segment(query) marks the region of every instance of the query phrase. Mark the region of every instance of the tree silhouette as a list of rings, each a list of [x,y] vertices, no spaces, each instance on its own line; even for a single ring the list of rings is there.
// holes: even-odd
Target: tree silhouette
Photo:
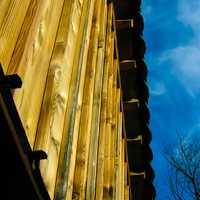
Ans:
[[[177,146],[173,147],[171,146],[167,146],[164,151],[164,154],[168,162],[170,167],[168,180],[169,186],[171,193],[172,199],[177,200],[200,200],[200,141],[197,137],[187,138],[188,139],[178,136],[178,142]]]

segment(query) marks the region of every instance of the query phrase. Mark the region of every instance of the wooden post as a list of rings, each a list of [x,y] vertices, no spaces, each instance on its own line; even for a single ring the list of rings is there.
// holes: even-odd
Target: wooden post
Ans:
[[[53,199],[55,187],[60,150],[65,116],[69,91],[69,85],[72,71],[72,67],[75,49],[76,46],[71,44],[76,44],[77,37],[78,33],[78,29],[80,20],[82,7],[78,0],[74,1],[70,1],[65,0],[62,14],[57,36],[53,53],[48,73],[46,86],[40,117],[34,149],[39,150],[43,150],[47,152],[48,156],[47,160],[41,161],[41,171],[47,188],[52,199]]]
[[[89,200],[95,199],[96,190],[96,186],[97,166],[97,156],[99,140],[100,122],[101,109],[102,101],[102,91],[103,79],[103,75],[105,68],[104,61],[104,57],[105,49],[104,51],[105,43],[105,25],[103,21],[101,23],[102,30],[100,34],[99,47],[97,63],[97,69],[95,79],[95,89],[94,94],[93,109],[92,122],[92,126],[90,135],[91,135],[89,155],[88,166],[87,184],[86,199]],[[106,4],[102,3],[102,8],[104,4],[105,5]],[[105,14],[105,11],[101,13]],[[105,16],[103,16],[103,19],[105,19]]]
[[[113,160],[112,161],[112,169],[111,169],[113,173],[112,183],[113,185],[113,198],[116,199],[116,191],[117,187],[116,176],[117,176],[116,171],[117,173],[116,166],[116,155],[117,157],[116,150],[117,146],[118,130],[118,117],[120,110],[120,98],[117,87],[117,60],[115,59],[113,64],[114,69],[113,70],[113,102],[112,100],[113,112],[112,129],[112,141],[111,148],[112,146],[112,151],[111,155]],[[116,34],[115,31],[114,34]]]
[[[110,160],[110,156],[111,150],[110,152],[111,144],[111,137],[112,109],[112,98],[113,70],[113,51],[114,43],[112,29],[112,16],[113,12],[111,3],[108,6],[108,19],[107,36],[108,38],[106,44],[106,48],[108,52],[107,56],[106,57],[106,63],[104,64],[108,65],[108,71],[107,90],[107,97],[106,116],[106,127],[105,132],[106,136],[105,139],[104,158],[104,176],[103,174],[104,179],[103,194],[103,198],[108,199],[113,192],[110,184],[111,180],[111,176],[110,169],[111,171]]]
[[[60,152],[59,164],[56,187],[55,200],[66,199],[72,199],[73,182],[75,165],[77,144],[80,121],[81,110],[83,94],[84,85],[86,68],[87,61],[87,57],[89,45],[89,39],[90,37],[92,20],[93,16],[94,0],[89,0],[87,1],[83,1],[83,9],[82,13],[80,26],[76,48],[76,52],[73,65],[73,70],[70,83],[68,104],[66,109],[65,122],[63,132],[61,154]]]
[[[107,106],[107,97],[108,89],[107,91],[108,77],[108,62],[107,64],[108,58],[109,48],[107,48],[109,46],[107,46],[109,42],[109,34],[111,30],[109,26],[107,26],[107,4],[106,0],[103,0],[102,4],[101,25],[101,30],[102,30],[100,35],[99,46],[102,48],[100,49],[105,48],[105,41],[106,39],[106,50],[104,50],[105,54],[105,62],[103,61],[104,66],[103,83],[102,95],[101,110],[101,116],[100,127],[99,138],[98,153],[97,170],[96,193],[96,199],[99,200],[103,198],[103,193],[104,165],[104,158],[105,138],[106,126]],[[106,33],[106,28],[104,27],[107,27],[107,31]]]
[[[78,144],[77,148],[76,163],[74,176],[73,191],[73,198],[83,200],[85,199],[86,190],[87,172],[89,152],[89,148],[91,136],[90,134],[91,130],[92,122],[92,114],[93,106],[94,92],[95,76],[97,69],[97,64],[98,46],[100,27],[99,20],[100,22],[101,1],[95,1],[94,17],[93,15],[92,29],[88,57],[85,82],[84,91],[83,103],[82,107],[80,124],[79,133]]]
[[[122,182],[122,177],[123,179],[121,172],[121,167],[122,169],[121,162],[122,162],[121,155],[121,149],[122,133],[122,114],[121,111],[118,115],[118,129],[116,143],[116,169],[115,167],[116,171],[116,199],[119,200],[121,199],[121,195],[122,187],[121,188]]]
[[[125,190],[124,184],[125,186],[124,181],[125,183],[124,176],[124,169],[125,155],[125,143],[124,139],[122,139],[121,150],[121,180],[122,178],[121,183],[121,200],[125,200],[124,199],[125,194],[124,196],[125,192],[124,190]]]
[[[8,66],[14,50],[20,31],[22,25],[31,0],[3,0],[0,4],[0,59],[5,73],[7,72]]]
[[[115,21],[114,8],[112,1],[103,0],[0,0],[0,59],[7,74],[17,73],[22,78],[23,84],[22,88],[17,90],[13,93],[15,102],[31,145],[36,150],[44,150],[48,155],[48,159],[41,162],[40,169],[51,199],[62,200],[74,199],[87,200],[115,199],[120,200],[132,198],[130,187],[130,175],[127,154],[127,143],[123,110],[137,100],[133,99],[123,105],[120,77],[116,30],[116,21],[119,28],[133,27],[133,20]],[[130,66],[126,63],[135,65],[135,60],[125,60],[121,62],[124,71]]]
[[[130,190],[129,186],[125,186],[125,200],[129,200],[129,196]]]
[[[13,65],[9,65],[9,73],[17,73],[22,78],[23,82],[22,88],[15,91],[14,95],[14,99],[17,107],[29,140],[30,145],[33,147],[35,139],[37,126],[45,87],[47,74],[53,50],[58,27],[63,5],[64,0],[50,1],[52,0],[48,0],[41,2],[40,0],[41,6],[39,12],[37,13],[38,17],[36,20],[37,22],[33,23],[29,32],[30,35],[28,36],[26,46],[20,59],[18,66],[13,67]],[[35,29],[33,36],[31,31]],[[19,43],[18,46],[20,49],[20,45]],[[23,41],[21,44],[23,47]],[[15,55],[12,56],[15,58]],[[20,33],[23,34],[23,32]],[[17,51],[14,52],[17,53]]]

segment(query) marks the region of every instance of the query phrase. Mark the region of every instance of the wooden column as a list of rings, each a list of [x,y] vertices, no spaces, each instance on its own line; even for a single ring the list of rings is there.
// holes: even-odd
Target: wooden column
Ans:
[[[95,3],[94,14],[92,24],[92,29],[89,48],[85,81],[83,101],[80,124],[77,150],[75,170],[74,176],[73,191],[73,198],[85,200],[86,196],[86,188],[88,168],[88,162],[91,137],[92,118],[94,98],[95,98],[95,85],[96,81],[95,80],[96,76],[98,76],[97,72],[98,72],[97,66],[103,68],[102,64],[98,66],[98,59],[99,51],[102,50],[98,47],[99,41],[99,35],[103,27],[100,25],[101,1],[96,1]],[[103,56],[100,61],[102,62],[105,60]],[[103,50],[104,51],[104,47]]]
[[[44,96],[43,102],[41,110],[39,123],[37,131],[37,136],[34,149],[38,150],[43,149],[48,155],[48,159],[41,162],[41,171],[47,188],[52,199],[53,199],[59,158],[61,146],[65,116],[69,92],[70,83],[72,71],[73,60],[76,46],[72,44],[76,44],[78,33],[78,28],[80,23],[80,19],[82,10],[82,4],[79,3],[79,0],[71,1],[65,0],[61,18],[53,52],[48,73],[46,86]]]
[[[72,199],[87,200],[94,200],[111,199],[116,200],[131,199],[129,169],[127,157],[126,137],[123,111],[116,29],[116,22],[118,27],[125,28],[132,26],[132,22],[116,21],[112,2],[104,0],[0,0],[0,59],[7,74],[12,74],[16,73],[22,78],[23,84],[22,88],[17,90],[13,93],[15,102],[29,141],[33,150],[44,150],[48,155],[48,159],[40,162],[41,173],[51,198],[57,200],[68,200]],[[120,63],[127,68],[126,63],[130,61]]]
[[[73,184],[75,165],[77,144],[78,138],[78,134],[80,122],[81,111],[83,95],[85,76],[89,43],[93,15],[94,5],[94,0],[89,0],[87,1],[83,1],[83,9],[79,27],[78,40],[77,40],[75,56],[73,64],[73,69],[70,83],[69,92],[69,97],[67,106],[66,110],[62,141],[61,151],[60,155],[58,171],[55,197],[56,200],[65,199],[71,199],[72,197]]]
[[[13,55],[14,60],[10,62],[8,73],[16,73],[22,78],[23,82],[22,88],[21,88],[14,93],[14,99],[19,112],[30,143],[33,148],[35,139],[37,126],[39,118],[43,97],[46,81],[47,74],[52,54],[54,47],[56,36],[63,5],[64,0],[50,1],[52,0],[40,1],[35,1],[33,0],[30,2],[34,4],[33,9],[38,3],[40,7],[37,11],[35,20],[31,25],[28,34],[26,43],[24,44],[21,39],[17,42],[16,49]],[[19,38],[23,38],[24,31],[25,31],[28,22],[23,24],[22,31],[20,34]],[[17,49],[22,49],[21,56],[16,56],[18,53]],[[30,22],[33,19],[29,18]],[[20,11],[18,9],[17,13]]]
[[[12,56],[18,37],[19,34],[27,12],[30,2],[34,4],[34,1],[28,0],[1,0],[0,5],[0,59],[5,73],[7,72],[8,66]]]

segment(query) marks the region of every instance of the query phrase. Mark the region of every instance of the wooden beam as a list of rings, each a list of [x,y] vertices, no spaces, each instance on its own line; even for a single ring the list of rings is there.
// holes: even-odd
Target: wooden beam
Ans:
[[[55,187],[57,172],[60,150],[61,146],[65,114],[68,99],[70,82],[71,77],[73,60],[76,46],[71,44],[76,44],[77,37],[78,33],[78,29],[80,20],[82,7],[78,0],[74,1],[70,1],[65,0],[65,1],[61,18],[53,52],[48,73],[46,87],[44,94],[43,104],[42,104],[40,117],[34,149],[39,150],[43,150],[47,152],[48,156],[47,160],[41,161],[41,171],[47,188],[52,199],[53,199]]]
[[[16,43],[25,17],[31,0],[4,0],[0,2],[0,60],[3,67],[4,73],[6,73],[8,68],[9,63],[11,59],[13,52]]]
[[[134,98],[128,101],[123,102],[123,106],[124,110],[133,110],[135,107],[136,105],[139,109],[140,102],[139,99],[136,99]]]
[[[125,189],[125,200],[129,200],[130,187],[128,186],[126,186]]]
[[[87,66],[86,76],[84,90],[83,102],[81,114],[81,118],[79,132],[78,144],[77,148],[76,163],[74,176],[73,191],[73,197],[81,200],[85,200],[87,178],[88,166],[88,161],[90,145],[92,120],[92,115],[94,95],[95,79],[97,68],[97,57],[99,53],[102,49],[98,48],[99,37],[100,27],[99,20],[100,22],[101,1],[95,1],[94,15],[92,25],[92,29],[89,48]],[[104,59],[102,56],[101,62],[104,63]],[[103,50],[104,52],[104,47]]]
[[[122,187],[121,188],[122,183],[120,182],[122,182],[121,169],[122,168],[121,163],[121,148],[122,132],[122,114],[120,111],[118,114],[118,127],[117,131],[116,146],[116,150],[115,163],[116,179],[116,188],[115,192],[116,194],[115,198],[116,200],[120,200],[121,199],[121,195]]]
[[[124,195],[125,197],[124,193],[125,195],[125,186],[124,188],[125,182],[124,171],[125,171],[124,167],[125,159],[125,140],[123,139],[122,139],[121,143],[122,141],[121,148],[121,153],[120,151],[121,155],[121,179],[122,177],[121,186],[121,200],[124,200]]]
[[[65,120],[63,132],[62,142],[62,146],[60,154],[58,172],[57,177],[55,197],[53,198],[56,200],[61,199],[65,200],[68,199],[72,199],[73,184],[75,165],[78,136],[80,121],[82,103],[85,77],[87,60],[89,45],[89,40],[91,31],[93,14],[94,6],[94,0],[87,1],[83,1],[83,8],[80,23],[77,43],[76,44],[76,51],[74,60],[73,65],[73,69],[71,77],[69,92],[69,97],[67,107],[65,114]]]
[[[114,32],[110,32],[110,39],[108,44],[108,48],[110,48],[109,55],[107,58],[108,60],[108,93],[107,110],[106,129],[107,129],[106,134],[105,147],[104,174],[104,183],[103,198],[108,199],[112,199],[113,197],[113,185],[112,181],[114,176],[112,168],[114,159],[113,161],[112,140],[113,142],[112,136],[112,132],[113,112],[113,71],[114,51]],[[110,26],[112,31],[113,9],[113,5],[109,3],[108,8],[108,18],[109,28]]]
[[[16,67],[14,61],[11,61],[8,72],[9,74],[16,73],[22,78],[23,82],[22,88],[15,91],[14,95],[14,99],[17,107],[29,140],[31,147],[33,147],[35,139],[37,126],[39,118],[43,97],[46,81],[47,74],[53,50],[58,27],[61,14],[63,6],[64,0],[60,0],[56,1],[46,0],[48,1],[37,1],[39,5],[39,9],[36,15],[37,16],[35,20],[32,24],[30,29],[25,48],[19,46],[21,45],[24,46],[23,40],[19,40],[19,44],[17,44],[17,47],[23,49],[22,57],[18,57],[14,54],[18,54],[17,48],[13,55],[14,60],[19,64]],[[34,0],[30,3],[36,2]],[[21,34],[19,38],[23,37]],[[23,25],[26,26],[27,22]],[[20,34],[24,33],[23,30]],[[22,29],[25,30],[24,26]]]
[[[107,25],[107,1],[103,0],[102,4],[101,23],[101,30],[99,43],[101,47],[102,47],[105,48],[103,57],[104,55],[105,59],[104,57],[104,64],[103,62],[104,67],[102,95],[101,110],[101,116],[100,127],[99,138],[97,167],[97,173],[96,178],[97,176],[96,183],[96,194],[95,199],[99,200],[103,199],[103,191],[104,171],[104,157],[106,133],[106,126],[107,108],[107,104],[108,98],[107,100],[108,94],[108,60],[109,50],[108,45],[110,34],[111,28],[108,23],[108,27]],[[106,31],[106,26],[107,28],[107,34]],[[106,49],[105,47],[105,43],[106,45]]]
[[[134,27],[134,20],[132,19],[125,19],[121,20],[115,20],[116,25],[116,29],[118,30],[123,29],[129,29]]]
[[[131,142],[140,141],[142,145],[143,143],[143,137],[144,136],[140,135],[136,138],[132,139],[127,139],[127,142]]]
[[[101,53],[97,56],[99,56],[97,64],[97,68],[98,70],[96,75],[95,88],[95,93],[93,107],[94,108],[93,113],[93,125],[91,133],[90,152],[89,158],[88,173],[87,186],[86,199],[90,200],[95,198],[96,188],[97,169],[98,157],[97,159],[98,147],[100,130],[101,110],[102,100],[103,74],[105,67],[104,62],[102,62],[101,57],[103,52],[98,52]]]
[[[137,68],[136,61],[134,60],[124,60],[120,61],[120,70],[123,71],[132,70]]]
[[[146,175],[145,172],[137,173],[133,172],[129,172],[130,176],[142,176],[140,175],[144,176],[145,179]]]

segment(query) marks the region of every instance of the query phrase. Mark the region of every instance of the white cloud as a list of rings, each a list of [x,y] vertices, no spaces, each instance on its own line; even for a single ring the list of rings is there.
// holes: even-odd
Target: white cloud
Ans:
[[[191,28],[192,28],[194,35],[191,39],[189,43],[184,46],[179,46],[170,50],[165,51],[161,56],[159,60],[161,63],[167,61],[168,61],[173,64],[172,71],[176,76],[183,84],[188,92],[191,96],[195,96],[195,94],[200,92],[200,1],[194,0],[179,0],[178,3],[178,12],[177,19],[182,23]]]
[[[178,19],[183,23],[190,26],[195,30],[199,30],[200,28],[200,1],[196,0],[179,0],[178,3]]]
[[[155,81],[157,82],[152,82],[150,85],[150,94],[153,96],[158,96],[162,95],[166,93],[166,89],[165,85],[161,82]]]
[[[172,69],[172,73],[174,73],[177,79],[179,79],[184,85],[187,90],[192,96],[196,94],[194,93],[200,92],[200,48],[193,46],[188,46],[180,46],[176,48],[164,52],[160,59],[161,62],[170,61],[173,65]]]

